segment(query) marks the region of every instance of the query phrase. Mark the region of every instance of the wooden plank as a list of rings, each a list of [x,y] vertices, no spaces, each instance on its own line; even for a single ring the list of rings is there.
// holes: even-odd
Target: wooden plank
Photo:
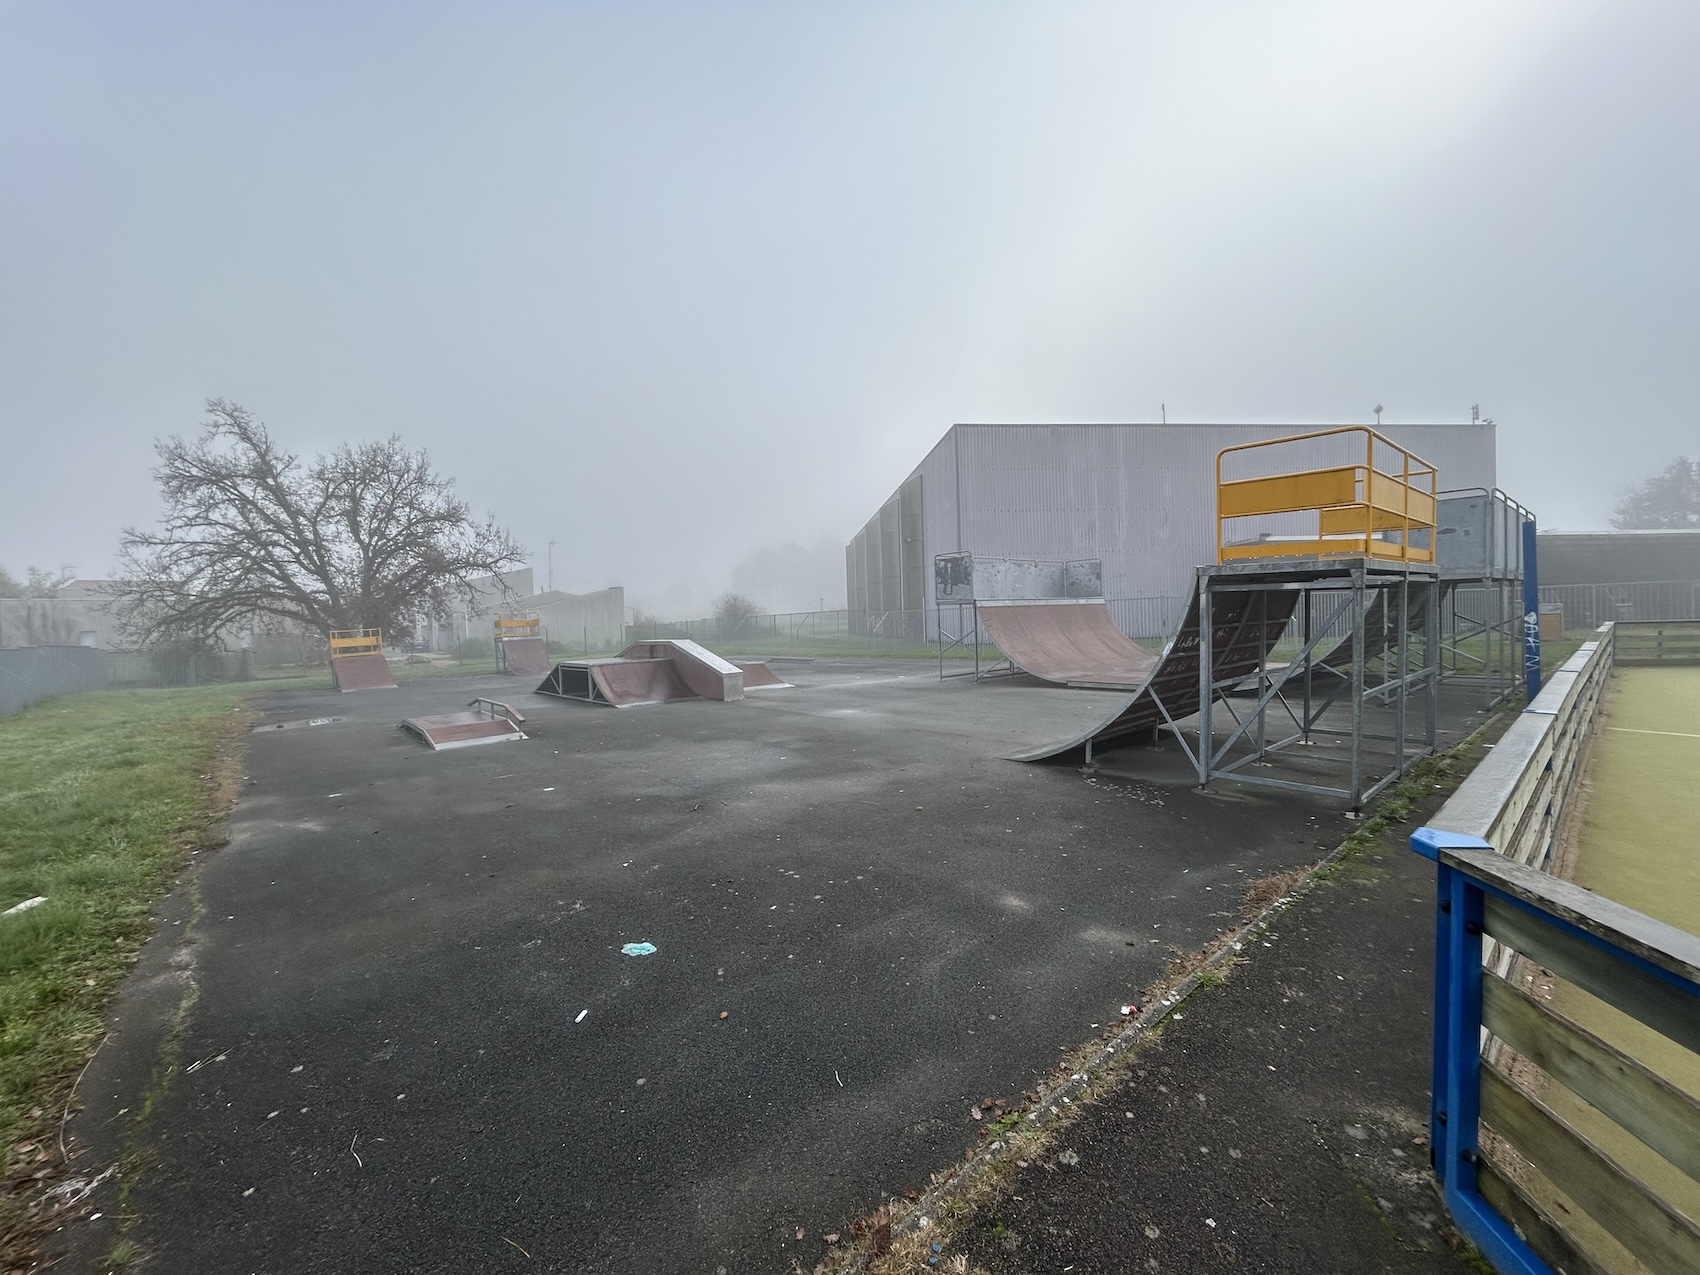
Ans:
[[[1549,1266],[1568,1275],[1609,1275],[1606,1269],[1572,1239],[1557,1220],[1484,1154],[1478,1166],[1478,1189],[1485,1200],[1503,1217],[1514,1225],[1529,1245]]]
[[[1440,861],[1470,876],[1628,951],[1695,984],[1700,985],[1700,938],[1559,878],[1516,864],[1494,851],[1442,849]],[[1690,1012],[1700,1016],[1700,999],[1689,999]]]
[[[1679,1213],[1546,1106],[1526,1094],[1490,1067],[1481,1070],[1480,1118],[1507,1139],[1514,1148],[1623,1245],[1657,1272],[1700,1272],[1700,1227]]]
[[[1493,1033],[1691,1177],[1700,1182],[1700,1103],[1593,1033],[1496,977],[1482,978],[1482,1022]]]
[[[1490,895],[1484,901],[1484,931],[1534,962],[1567,979],[1694,1052],[1700,1053],[1700,999],[1622,960],[1610,952],[1533,918],[1521,909]]]

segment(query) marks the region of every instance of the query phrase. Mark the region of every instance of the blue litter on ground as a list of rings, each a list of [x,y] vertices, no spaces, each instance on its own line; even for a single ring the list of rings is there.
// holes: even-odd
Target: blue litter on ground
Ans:
[[[654,944],[646,942],[626,943],[621,949],[623,954],[630,956],[644,956],[655,953],[658,949]]]

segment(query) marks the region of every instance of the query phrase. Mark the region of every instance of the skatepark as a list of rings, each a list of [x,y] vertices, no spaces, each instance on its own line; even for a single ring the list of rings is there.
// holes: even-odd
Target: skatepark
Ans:
[[[122,1043],[91,1064],[74,1133],[103,1152],[165,1049],[181,1072],[148,1109],[149,1173],[133,1193],[137,1241],[178,1269],[435,1270],[445,1253],[472,1267],[664,1272],[813,1269],[879,1200],[920,1197],[980,1146],[987,1113],[1061,1111],[1083,1042],[1113,1040],[1159,996],[1351,836],[1362,809],[1422,758],[1462,746],[1505,698],[1493,677],[1455,675],[1467,648],[1442,622],[1465,576],[1436,561],[1435,530],[1483,531],[1509,508],[1497,494],[1461,509],[1435,497],[1433,475],[1376,494],[1372,465],[1364,502],[1322,538],[1243,542],[1203,568],[1177,630],[1153,650],[1126,635],[1093,591],[1100,565],[955,556],[938,564],[938,597],[970,612],[973,664],[923,661],[728,659],[689,639],[639,640],[610,657],[550,660],[532,617],[498,619],[499,676],[395,682],[372,629],[339,635],[332,689],[267,696],[249,740],[227,848],[200,868],[193,896],[175,896],[114,1021]],[[1329,1119],[1386,1140],[1389,1163],[1414,1139],[1412,1048],[1371,1069],[1399,1098],[1373,1110],[1359,1080],[1335,1086]],[[1331,996],[1332,1034],[1306,1043],[1311,1068],[1381,1051],[1377,1014]],[[1445,1270],[1432,1205],[1391,1186],[1377,1206],[1432,1270]],[[1265,1120],[1207,1068],[1190,1081],[1250,1126]],[[1359,926],[1422,927],[1416,898],[1387,898]],[[1290,1129],[1232,1153],[1278,1178]],[[1423,1035],[1421,985],[1405,981],[1382,999]],[[194,1008],[172,1027],[152,997],[189,984]],[[1369,977],[1410,975],[1425,958],[1391,947]],[[1252,516],[1337,498],[1278,490]],[[1268,1033],[1254,1007],[1234,1031]],[[1296,1058],[1277,1034],[1261,1056]]]
[[[791,1237],[835,1232],[879,1194],[925,1181],[976,1139],[966,1108],[985,1093],[1017,1097],[1182,952],[1201,946],[1240,914],[1248,882],[1316,859],[1347,827],[1338,807],[1284,796],[1199,794],[1177,750],[1148,754],[1156,777],[1133,783],[998,759],[1039,727],[1063,733],[1099,713],[1097,692],[939,681],[923,665],[855,663],[788,673],[797,688],[725,704],[701,699],[625,712],[528,695],[524,743],[433,753],[395,723],[441,705],[445,687],[416,683],[370,696],[286,693],[267,706],[265,720],[342,715],[330,725],[254,734],[229,847],[203,868],[194,967],[200,994],[182,1039],[184,1073],[154,1117],[161,1163],[145,1189],[146,1242],[182,1269],[264,1269],[264,1254],[292,1253],[289,1270],[429,1270],[442,1252],[496,1270],[508,1236],[561,1270],[771,1270],[825,1251]],[[115,1052],[85,1082],[87,1137],[127,1101]],[[514,699],[511,680],[491,678],[455,691]],[[177,928],[164,925],[156,959],[169,970]],[[623,956],[626,943],[654,943],[652,956]]]

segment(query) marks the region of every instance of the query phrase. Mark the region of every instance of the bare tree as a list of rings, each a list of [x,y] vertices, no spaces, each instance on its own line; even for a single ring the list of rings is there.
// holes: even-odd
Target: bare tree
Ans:
[[[524,552],[492,518],[477,522],[448,479],[435,474],[424,451],[409,452],[395,435],[382,442],[340,446],[306,466],[272,439],[265,426],[235,402],[213,399],[200,438],[190,443],[176,437],[155,444],[164,511],[159,531],[125,530],[117,609],[128,634],[142,644],[171,639],[215,642],[224,635],[271,620],[319,631],[373,627],[404,639],[423,615],[446,618],[457,601],[472,602],[474,577],[500,574],[520,563]]]
[[[724,620],[740,620],[759,614],[760,608],[759,604],[745,595],[735,592],[726,592],[714,601],[714,614],[716,618]]]
[[[32,565],[27,570],[27,582],[20,582],[0,565],[0,597],[11,598],[53,598],[58,590],[75,578],[75,568],[67,564],[61,566],[57,572],[51,572]]]
[[[1667,465],[1663,471],[1635,485],[1618,505],[1611,520],[1614,527],[1621,529],[1676,529],[1700,527],[1700,463],[1678,457]]]

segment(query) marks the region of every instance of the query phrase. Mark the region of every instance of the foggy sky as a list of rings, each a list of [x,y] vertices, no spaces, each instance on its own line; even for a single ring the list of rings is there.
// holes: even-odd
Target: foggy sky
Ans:
[[[552,538],[558,588],[615,584],[683,610],[725,588],[752,549],[846,541],[953,421],[1102,421],[1173,420],[1339,421],[1468,419],[1472,403],[1500,423],[1500,482],[1552,527],[1602,527],[1624,485],[1699,447],[1700,7],[1690,3],[623,5],[78,5],[0,6],[0,562],[108,572],[122,525],[153,519],[152,440],[195,430],[207,396],[240,401],[300,453],[393,432],[428,451],[477,509],[494,511],[531,550],[540,586]]]

